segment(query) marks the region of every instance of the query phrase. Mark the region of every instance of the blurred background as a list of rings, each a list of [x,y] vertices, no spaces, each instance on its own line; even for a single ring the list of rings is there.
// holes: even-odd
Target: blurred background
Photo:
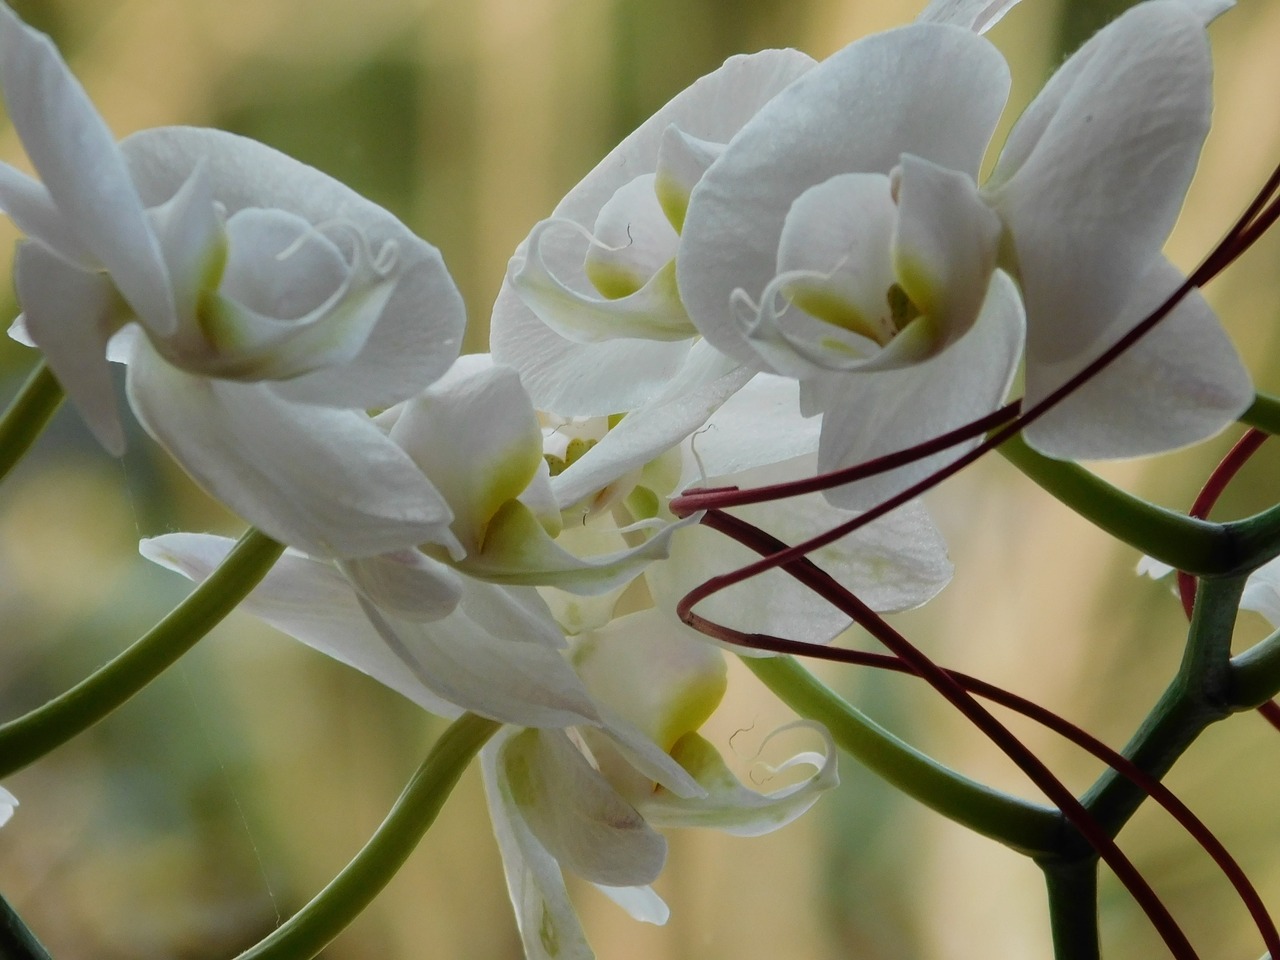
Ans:
[[[469,305],[468,350],[484,350],[488,310],[515,244],[615,142],[683,87],[733,53],[790,44],[821,58],[860,36],[911,20],[920,0],[93,0],[30,0],[13,4],[29,22],[51,33],[117,135],[163,124],[209,125],[250,135],[322,168],[390,209],[441,249]],[[157,682],[100,726],[4,783],[23,803],[0,837],[0,888],[60,960],[230,957],[260,939],[328,882],[372,832],[440,729],[434,721],[376,684],[243,617],[234,616]],[[799,822],[762,840],[677,832],[659,889],[673,907],[667,927],[639,926],[590,888],[573,888],[589,934],[601,960],[769,957],[952,960],[1050,957],[1041,882],[1033,865],[899,797],[846,761],[840,789]],[[943,597],[899,623],[933,658],[1030,696],[1118,746],[1151,706],[1177,663],[1185,628],[1167,588],[1133,576],[1136,552],[1110,542],[999,461],[980,464],[929,498],[959,571]],[[186,593],[185,582],[138,559],[137,538],[179,529],[238,533],[241,525],[202,496],[139,431],[122,462],[105,457],[66,409],[0,491],[0,719],[16,716],[63,690],[137,637]],[[366,914],[323,954],[331,960],[518,958],[520,953],[477,774],[472,769],[409,864]],[[1215,126],[1169,254],[1188,269],[1213,245],[1280,159],[1280,4],[1247,0],[1211,28],[1217,67]],[[1209,731],[1168,781],[1235,853],[1274,908],[1280,912],[1280,736],[1251,714]],[[1120,839],[1207,958],[1256,958],[1263,949],[1245,913],[1207,857],[1157,810],[1144,810]],[[858,670],[816,668],[880,722],[969,775],[1034,796],[1018,773],[918,682]],[[1128,4],[1120,0],[1027,0],[990,34],[1011,60],[1015,81],[1010,120],[1069,51]],[[1269,237],[1208,291],[1263,389],[1280,392],[1280,241]],[[1141,462],[1099,466],[1111,480],[1181,510],[1240,430],[1195,450]],[[740,669],[710,734],[725,752],[744,754],[788,713]],[[1105,876],[1101,903],[1108,957],[1161,957],[1163,948],[1120,884]],[[1276,500],[1280,451],[1265,449],[1224,502],[1220,516],[1244,515]],[[1084,789],[1098,766],[1041,730],[1009,721],[1072,787]],[[0,400],[11,395],[35,361],[30,352],[0,337]],[[8,125],[0,129],[0,159],[26,163]],[[1266,633],[1260,621],[1245,619],[1241,645]],[[2,317],[16,313],[6,280]]]

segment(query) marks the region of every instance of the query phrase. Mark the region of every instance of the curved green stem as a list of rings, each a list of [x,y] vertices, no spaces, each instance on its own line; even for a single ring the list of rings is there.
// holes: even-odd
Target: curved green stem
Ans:
[[[1057,811],[992,789],[947,768],[894,736],[827,688],[790,657],[742,658],[745,665],[799,715],[824,723],[840,747],[881,778],[932,809],[978,833],[1031,856],[1049,856],[1062,847],[1062,819]]]
[[[0,480],[18,463],[40,434],[65,397],[62,388],[45,363],[41,362],[33,371],[0,419]]]
[[[1280,694],[1280,630],[1232,659],[1229,693],[1229,702],[1232,708],[1238,710],[1255,709]]]
[[[1280,434],[1280,399],[1261,393],[1257,393],[1254,402],[1239,418],[1240,422],[1273,435]]]
[[[0,725],[0,777],[8,774],[34,761],[92,726],[143,688],[180,657],[239,604],[262,579],[285,548],[254,529],[245,534],[216,570],[150,631],[108,663],[64,694],[23,716]]]
[[[1052,459],[1033,450],[1018,434],[1000,446],[1000,453],[1046,491],[1100,528],[1144,553],[1183,571],[1198,575],[1216,575],[1235,570],[1238,561],[1232,534],[1224,525],[1189,517],[1149,503],[1117,488],[1075,463]]]
[[[355,858],[307,905],[258,944],[238,956],[237,960],[311,960],[357,917],[399,870],[434,820],[467,765],[483,745],[500,727],[500,723],[466,713],[444,732],[407,785],[381,825]]]

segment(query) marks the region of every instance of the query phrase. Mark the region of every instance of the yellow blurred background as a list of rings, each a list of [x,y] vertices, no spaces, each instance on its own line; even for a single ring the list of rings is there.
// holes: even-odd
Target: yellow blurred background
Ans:
[[[822,57],[862,35],[911,20],[919,0],[27,0],[15,9],[53,36],[117,135],[165,123],[218,126],[253,136],[326,170],[389,208],[441,249],[469,305],[468,349],[484,350],[487,314],[513,247],[603,153],[674,93],[733,53],[790,44]],[[374,829],[440,726],[386,690],[242,616],[234,616],[157,682],[100,726],[4,783],[23,803],[0,837],[0,888],[59,960],[230,957],[260,939],[329,880]],[[794,826],[756,841],[678,832],[659,888],[673,908],[667,927],[640,926],[591,889],[573,887],[589,934],[601,960],[758,957],[959,960],[1050,957],[1042,888],[1034,866],[901,798],[846,761],[840,789]],[[1165,588],[1134,577],[1135,551],[1110,542],[999,461],[970,471],[929,498],[959,568],[954,584],[927,609],[899,618],[904,631],[937,660],[1031,696],[1119,746],[1155,700],[1180,656],[1182,615]],[[240,525],[201,495],[139,430],[119,463],[99,452],[66,410],[0,490],[0,719],[15,716],[61,691],[134,639],[185,593],[184,582],[137,559],[137,538],[180,529],[238,532]],[[472,769],[402,874],[323,955],[331,960],[483,960],[521,955],[477,776]],[[1280,3],[1245,0],[1211,29],[1217,65],[1215,126],[1170,253],[1186,269],[1211,247],[1280,158]],[[1280,910],[1280,738],[1255,716],[1242,716],[1203,737],[1168,781],[1234,851],[1270,903]],[[1165,815],[1146,809],[1120,838],[1207,959],[1257,957],[1263,948],[1224,879]],[[829,681],[884,724],[968,774],[1023,793],[1031,790],[1015,770],[920,683],[862,671],[820,668]],[[1280,391],[1280,242],[1270,237],[1208,291],[1264,390]],[[1014,65],[1014,116],[1060,59],[1125,2],[1027,0],[991,33]],[[1237,431],[1192,452],[1100,468],[1110,479],[1182,509]],[[712,734],[726,753],[752,748],[735,730],[768,731],[788,713],[740,670]],[[1120,885],[1105,877],[1101,909],[1109,957],[1163,956],[1159,941]],[[1253,511],[1273,500],[1280,453],[1267,449],[1224,503],[1223,517]],[[1071,786],[1083,790],[1098,767],[1042,730],[1010,722]],[[0,398],[13,394],[34,357],[9,341],[0,342]],[[24,164],[16,137],[0,129],[0,159]],[[1259,620],[1242,624],[1242,642],[1265,633]]]

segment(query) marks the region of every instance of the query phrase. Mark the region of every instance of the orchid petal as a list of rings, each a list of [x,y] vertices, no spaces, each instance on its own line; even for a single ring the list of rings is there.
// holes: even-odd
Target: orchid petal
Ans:
[[[596,219],[591,242],[585,254],[584,272],[596,290],[611,300],[620,300],[640,290],[649,279],[673,259],[679,238],[661,207],[655,191],[655,174],[647,174],[638,177],[619,189],[602,208]]]
[[[505,775],[506,787],[532,833],[562,867],[592,882],[613,886],[631,886],[649,883],[658,876],[666,858],[666,843],[587,760],[564,732],[556,730],[525,730],[506,740],[499,748],[499,761]]]
[[[637,339],[655,341],[685,341],[697,334],[688,319],[676,289],[674,263],[670,261],[646,280],[631,294],[615,299],[587,294],[571,288],[549,268],[543,253],[543,241],[550,230],[566,229],[583,236],[584,263],[589,266],[593,261],[587,253],[591,246],[602,242],[582,232],[582,228],[564,221],[546,220],[536,226],[528,238],[526,247],[512,258],[508,269],[507,282],[525,304],[548,327],[565,339],[587,344],[620,339]],[[629,283],[640,278],[611,276],[611,284]],[[603,274],[603,267],[597,266],[597,273]]]
[[[278,209],[297,215],[319,229],[349,228],[366,249],[395,259],[395,284],[368,338],[353,361],[306,373],[276,386],[277,393],[294,402],[353,408],[382,408],[413,395],[440,376],[458,356],[465,319],[463,303],[437,249],[414,235],[392,214],[319,171],[255,141],[218,130],[172,127],[147,130],[126,138],[120,145],[144,203],[154,207],[171,198],[199,165],[205,166],[213,194],[231,216],[246,208]]]
[[[446,565],[430,559],[418,551],[409,549],[381,555],[339,562],[339,568],[364,597],[384,611],[402,619],[427,621],[438,620],[454,611],[463,593],[461,578]]]
[[[429,390],[405,405],[389,436],[404,449],[449,504],[454,514],[453,531],[469,554],[483,550],[491,521],[504,505],[520,497],[543,463],[541,434],[536,415],[514,369],[493,364],[487,356],[467,356]]]
[[[459,562],[457,566],[464,573],[496,584],[551,586],[576,594],[595,595],[607,593],[638,576],[654,561],[667,558],[673,534],[697,518],[665,524],[641,544],[633,548],[597,557],[581,558],[571,554],[556,543],[529,509],[518,501],[508,501],[494,517],[488,529],[483,550]]]
[[[709,166],[723,151],[726,145],[691,136],[673,123],[664,131],[656,162],[653,184],[653,191],[667,220],[677,233],[682,229],[690,195],[693,188]]]
[[[1240,608],[1251,610],[1260,614],[1275,628],[1280,627],[1280,559],[1271,561],[1255,570],[1247,579],[1240,603]]]
[[[678,284],[686,309],[701,333],[721,350],[743,361],[754,355],[728,305],[738,289],[757,302],[776,269],[776,253],[790,204],[807,189],[841,173],[890,173],[905,152],[975,176],[1009,88],[1008,68],[996,49],[969,31],[948,25],[918,24],[861,39],[820,64],[763,107],[708,170],[692,193],[677,261]]]
[[[719,705],[727,687],[727,667],[723,653],[672,617],[652,608],[625,616],[578,638],[573,655],[574,666],[591,695],[666,751],[670,750],[681,736],[701,727]]]
[[[516,921],[527,960],[595,960],[568,894],[559,865],[532,833],[512,793],[504,765],[499,762],[500,754],[507,741],[520,734],[518,730],[504,729],[499,731],[481,751],[481,765],[491,820],[502,858],[509,896],[515,909]]]
[[[739,836],[757,836],[779,829],[808,810],[822,792],[833,788],[839,783],[836,765],[837,749],[829,732],[819,724],[801,721],[776,729],[764,743],[790,729],[801,728],[816,730],[824,741],[823,753],[803,752],[778,765],[766,768],[770,777],[797,766],[810,766],[814,772],[803,781],[763,794],[744,787],[726,766],[718,751],[697,733],[686,734],[675,746],[673,754],[709,792],[707,797],[694,800],[681,799],[659,790],[643,804],[645,817],[656,825],[675,827],[714,827]]]
[[[933,0],[917,18],[917,23],[943,23],[952,24],[981,34],[986,32],[1021,0]]]
[[[9,821],[19,803],[15,796],[5,788],[0,787],[0,827]]]
[[[82,250],[69,250],[66,255],[76,260],[85,249],[108,270],[118,291],[149,327],[163,334],[173,330],[176,320],[165,264],[157,241],[114,137],[48,37],[26,26],[10,9],[0,4],[0,82],[11,119],[63,222],[73,224]]]
[[[459,608],[447,617],[427,623],[405,620],[382,611],[361,597],[360,604],[381,639],[424,685],[450,703],[497,721],[531,727],[558,727],[599,721],[598,710],[571,667],[558,651],[538,642],[526,642],[524,637],[494,636]],[[491,585],[477,585],[493,591],[500,589]]]
[[[332,563],[309,559],[289,549],[239,607],[308,646],[367,675],[434,714],[448,718],[459,716],[464,709],[446,700],[424,683],[416,671],[384,642],[365,615],[349,582]],[[177,533],[141,541],[139,549],[143,556],[198,583],[204,581],[227,555],[236,541],[207,534]]]
[[[355,241],[354,262],[348,267],[338,247],[298,217],[278,210],[242,210],[230,218],[226,226],[230,251],[220,289],[202,299],[200,321],[205,353],[179,358],[185,369],[230,379],[288,381],[316,370],[346,365],[358,356],[375,328],[397,282],[391,267],[376,261],[359,236]]]
[[[1010,278],[1001,271],[996,271],[977,321],[967,333],[936,356],[913,366],[849,377],[832,375],[824,382],[812,385],[824,410],[818,468],[823,473],[903,450],[965,425],[996,410],[1006,396],[1022,352],[1024,324],[1021,302]],[[913,463],[827,492],[827,501],[844,509],[866,510],[951,462],[982,439],[978,438]]]
[[[966,174],[948,170],[909,154],[902,158],[898,188],[899,214],[893,254],[898,281],[913,304],[939,329],[935,350],[941,350],[967,332],[977,318],[986,296],[996,261],[996,248],[1003,229],[998,218],[981,200],[974,180]]]
[[[22,328],[45,356],[55,376],[98,441],[113,457],[124,454],[125,440],[105,350],[122,319],[113,286],[104,275],[75,267],[37,242],[19,243],[15,259],[14,278],[18,298],[24,309]]]
[[[682,363],[690,344],[628,340],[583,344],[567,339],[547,326],[522,301],[508,281],[498,296],[491,323],[491,345],[497,359],[517,367],[538,408],[566,416],[602,416],[635,409],[654,397]],[[774,50],[734,58],[678,95],[615,148],[556,207],[551,219],[570,221],[590,230],[603,206],[625,184],[641,174],[656,171],[673,125],[685,136],[710,143],[724,143],[766,102],[814,64],[810,57],[793,50]],[[583,257],[580,236],[557,230],[545,236],[542,251],[550,275],[568,280],[581,272]],[[657,183],[661,199],[665,185]]]
[[[649,886],[613,887],[596,883],[595,887],[621,907],[635,920],[660,926],[665,924],[670,916],[670,910],[660,896]]]
[[[1134,295],[1135,285],[1153,266],[1177,216],[1209,126],[1211,73],[1209,49],[1200,17],[1180,3],[1160,0],[1138,4],[1091,39],[1058,71],[1013,130],[986,192],[1007,224],[1028,317],[1027,368],[1083,361],[1097,352],[1096,348]]]
[[[1253,402],[1255,389],[1222,325],[1198,290],[1191,290],[1166,318],[1107,366],[1024,430],[1028,443],[1048,456],[1076,459],[1102,459],[1159,453],[1207,439],[1235,420]],[[1133,296],[1092,351],[1097,355],[1163,303],[1184,282],[1179,270],[1161,257],[1133,287]],[[1078,373],[1093,356],[1027,366],[1024,409],[1031,409]]]
[[[950,580],[953,570],[943,541],[921,504],[913,501],[849,535],[810,554],[812,560],[877,612],[896,612],[917,607],[936,595]],[[812,592],[782,570],[773,570],[705,598],[698,606],[699,613],[736,630],[826,644],[852,623],[848,616],[824,602],[816,602]],[[710,530],[695,527],[674,540],[670,559],[650,569],[646,577],[656,597],[672,604],[710,577],[735,570],[759,558],[754,551]],[[817,493],[734,509],[736,514],[786,543],[798,543],[854,518],[856,513],[832,507]],[[758,470],[744,477],[717,478],[750,488],[767,482],[783,471]]]
[[[265,385],[219,382],[187,374],[159,358],[145,337],[138,337],[128,370],[127,391],[137,418],[203,488],[272,537],[314,555],[353,557],[386,553],[428,541],[449,543],[449,508],[410,458],[361,412],[287,403]]]
[[[785,462],[817,451],[822,418],[803,416],[799,409],[799,386],[796,380],[760,372],[726,400],[690,439],[690,454],[681,487],[695,482],[720,484],[719,478],[769,464]]]
[[[676,445],[700,427],[717,408],[736,393],[752,377],[754,370],[730,360],[702,340],[693,346],[683,367],[666,385],[665,389],[645,406],[628,414],[586,453],[551,481],[556,498],[565,510],[596,494],[618,478],[645,465]]]
[[[93,255],[86,250],[78,237],[75,226],[59,211],[45,187],[39,182],[7,164],[0,163],[0,208],[24,234],[46,246],[63,258],[86,270],[94,270],[98,266]]]
[[[166,203],[147,211],[161,245],[171,283],[177,318],[177,326],[173,339],[203,339],[203,333],[198,327],[197,309],[202,291],[216,289],[227,253],[223,222],[216,207],[210,182],[204,167],[200,165]]]

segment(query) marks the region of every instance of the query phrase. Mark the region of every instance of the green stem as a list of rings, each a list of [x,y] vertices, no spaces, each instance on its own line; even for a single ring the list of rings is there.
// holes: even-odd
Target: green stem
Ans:
[[[262,579],[282,552],[284,547],[254,529],[242,537],[221,565],[167,616],[122,653],[80,683],[53,700],[23,716],[0,725],[0,777],[22,768],[92,726],[133,696],[174,662],[235,608]]]
[[[1049,856],[1062,847],[1062,819],[1057,811],[992,789],[947,768],[894,736],[827,688],[790,657],[742,658],[745,665],[799,715],[824,723],[840,747],[881,778],[932,809],[978,833],[1031,856]]]
[[[1176,676],[1123,753],[1153,778],[1161,779],[1205,728],[1232,713],[1230,698],[1232,679],[1230,643],[1245,577],[1201,581],[1183,660]],[[1092,816],[1109,835],[1114,837],[1146,798],[1145,791],[1115,771],[1107,769],[1082,800]]]
[[[1240,422],[1273,435],[1280,434],[1280,399],[1259,392],[1255,397],[1254,403],[1239,418]]]
[[[398,798],[385,820],[355,858],[307,905],[258,944],[241,954],[236,960],[311,960],[360,914],[398,871],[434,820],[467,765],[483,745],[501,727],[497,722],[466,713],[444,732]]]
[[[1180,570],[1199,575],[1215,575],[1233,571],[1238,562],[1232,535],[1223,525],[1189,517],[1149,503],[1113,486],[1077,464],[1045,457],[1032,449],[1019,434],[999,446],[1001,454],[1038,485],[1098,527],[1139,550]]]
[[[1066,861],[1051,860],[1040,862],[1046,881],[1055,960],[1100,960],[1101,954],[1097,906],[1098,888],[1098,870],[1096,857],[1084,860]]]
[[[40,434],[65,397],[61,387],[45,363],[41,362],[33,371],[0,419],[0,480],[18,463]]]
[[[1228,700],[1232,708],[1238,710],[1255,709],[1280,694],[1280,630],[1232,659],[1230,687]]]
[[[51,960],[48,953],[5,898],[0,895],[0,957],[4,960]]]

